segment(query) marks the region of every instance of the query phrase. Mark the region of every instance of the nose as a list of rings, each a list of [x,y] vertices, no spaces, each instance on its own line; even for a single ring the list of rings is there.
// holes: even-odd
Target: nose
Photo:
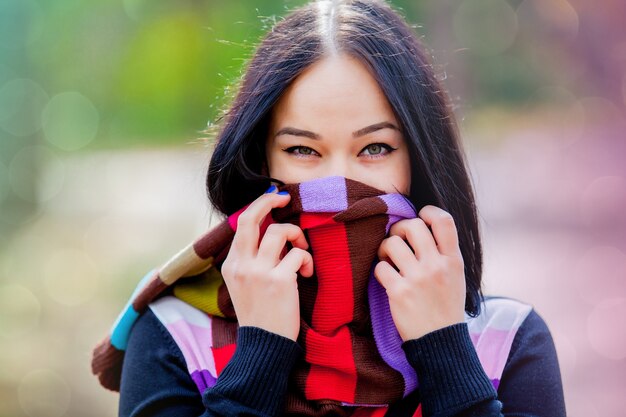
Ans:
[[[349,163],[343,158],[335,158],[328,166],[328,170],[325,174],[325,176],[340,176],[350,178],[353,173]]]

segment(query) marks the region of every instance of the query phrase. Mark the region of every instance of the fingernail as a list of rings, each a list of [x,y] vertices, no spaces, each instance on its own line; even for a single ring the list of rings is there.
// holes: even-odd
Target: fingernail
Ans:
[[[285,190],[278,192],[279,195],[289,195],[288,191],[283,191]]]
[[[276,190],[276,186],[275,185],[271,185],[266,191],[265,193],[271,193],[275,191]]]

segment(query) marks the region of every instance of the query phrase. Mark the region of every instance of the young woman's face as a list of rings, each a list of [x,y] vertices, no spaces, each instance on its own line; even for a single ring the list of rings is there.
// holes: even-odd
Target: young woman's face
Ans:
[[[326,176],[337,175],[356,180],[385,191],[408,194],[410,187],[410,164],[409,151],[391,107],[376,81],[359,61],[346,55],[324,59],[314,64],[293,81],[273,108],[266,148],[269,175],[286,183],[295,183]]]

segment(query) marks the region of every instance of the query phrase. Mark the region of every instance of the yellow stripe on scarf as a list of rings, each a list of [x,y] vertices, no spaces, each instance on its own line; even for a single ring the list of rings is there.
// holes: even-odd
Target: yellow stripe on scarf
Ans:
[[[225,317],[224,313],[219,309],[218,302],[218,290],[223,281],[221,274],[213,265],[208,271],[199,278],[190,282],[179,282],[173,289],[174,296],[203,311],[209,314],[216,316]]]

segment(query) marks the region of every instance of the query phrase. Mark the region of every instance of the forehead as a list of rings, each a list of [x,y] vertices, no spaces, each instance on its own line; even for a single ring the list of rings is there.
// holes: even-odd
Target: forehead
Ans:
[[[275,105],[272,112],[272,126],[279,129],[282,124],[298,123],[303,127],[318,127],[322,121],[327,126],[335,121],[340,122],[348,129],[361,127],[365,124],[385,120],[395,121],[392,109],[378,83],[365,66],[356,59],[345,55],[325,58],[312,65],[296,78],[286,90]]]

